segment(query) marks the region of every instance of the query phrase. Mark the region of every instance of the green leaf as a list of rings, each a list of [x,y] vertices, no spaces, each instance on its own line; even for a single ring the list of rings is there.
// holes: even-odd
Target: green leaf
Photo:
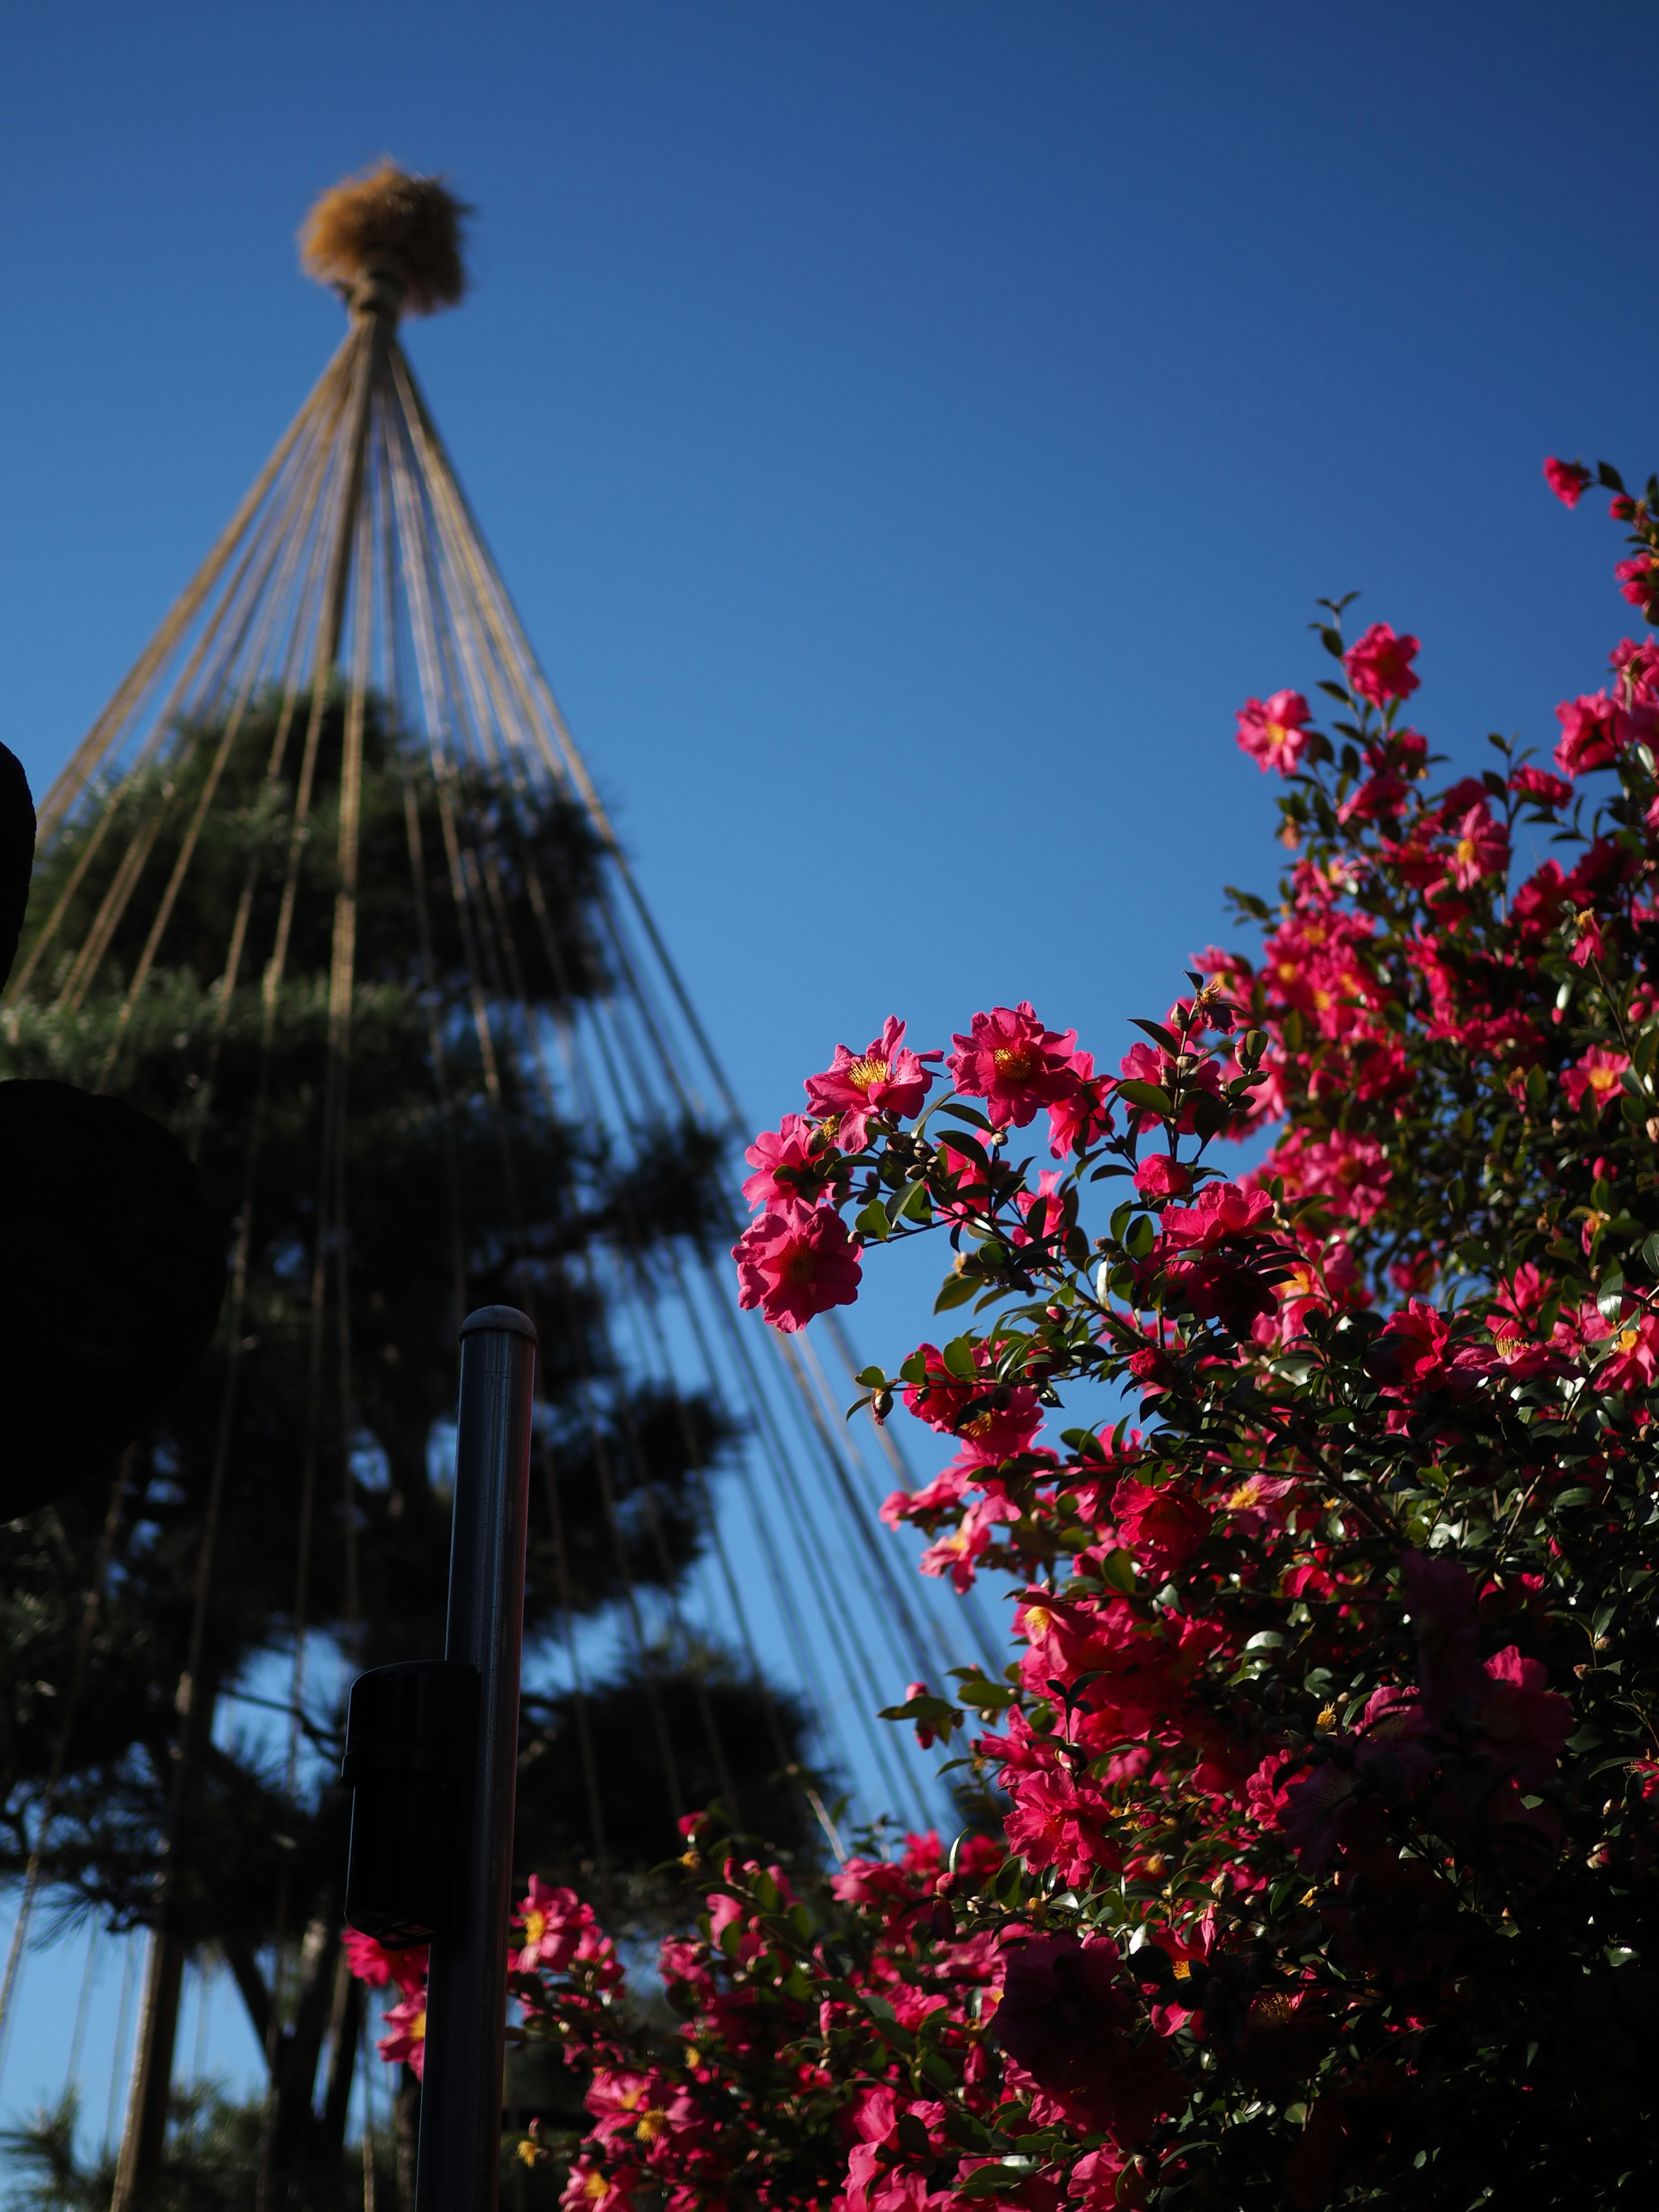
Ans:
[[[1173,1115],[1173,1104],[1167,1092],[1158,1085],[1140,1079],[1126,1078],[1119,1079],[1116,1087],[1119,1095],[1131,1103],[1166,1119]]]
[[[940,1107],[941,1112],[981,1129],[988,1131],[994,1127],[988,1116],[979,1110],[957,1101],[953,1101]]]
[[[854,1228],[860,1236],[871,1240],[882,1241],[889,1236],[890,1225],[885,1206],[879,1199],[872,1199],[855,1218]]]
[[[1138,1027],[1164,1049],[1172,1054],[1178,1054],[1182,1048],[1179,1041],[1174,1034],[1164,1026],[1137,1018],[1132,1018],[1132,1025]]]
[[[975,2168],[972,2173],[956,2181],[953,2191],[956,2195],[975,2198],[993,2197],[1006,2190],[1012,2191],[1035,2167],[1036,2162],[1028,2158],[1017,2157],[992,2161]]]
[[[946,1276],[934,1303],[933,1310],[936,1314],[948,1311],[968,1302],[975,1296],[980,1285],[976,1279],[961,1273],[953,1272]]]
[[[954,1725],[960,1722],[962,1716],[948,1700],[929,1694],[921,1694],[900,1705],[879,1710],[877,1717],[890,1722],[922,1721],[936,1726],[949,1723]]]
[[[897,1206],[897,1216],[918,1221],[926,1221],[931,1210],[929,1192],[924,1181],[912,1184]]]
[[[959,1381],[973,1382],[980,1378],[975,1358],[974,1340],[964,1334],[951,1340],[943,1348],[943,1362],[949,1374]]]
[[[969,1680],[959,1682],[957,1694],[964,1704],[983,1711],[1001,1712],[1016,1702],[1018,1693],[1010,1686],[988,1680]]]
[[[1554,1510],[1564,1510],[1578,1506],[1592,1501],[1595,1494],[1589,1486],[1577,1486],[1559,1492],[1551,1503]]]
[[[1126,1548],[1118,1546],[1106,1555],[1100,1566],[1101,1579],[1111,1588],[1126,1595],[1133,1595],[1138,1587],[1137,1571],[1133,1557]]]
[[[1225,896],[1243,910],[1255,919],[1266,921],[1270,918],[1271,909],[1267,902],[1256,895],[1229,884],[1224,887]]]

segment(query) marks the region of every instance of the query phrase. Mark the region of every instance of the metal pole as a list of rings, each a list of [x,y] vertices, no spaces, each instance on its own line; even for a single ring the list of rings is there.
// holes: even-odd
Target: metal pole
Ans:
[[[514,1308],[494,1305],[472,1313],[462,1328],[460,1401],[445,1658],[479,1669],[478,1735],[472,1790],[461,1812],[459,1901],[453,1930],[432,1942],[416,2181],[416,2212],[494,2212],[498,2196],[508,1922],[516,1773],[532,1391],[537,1336],[532,1322]]]

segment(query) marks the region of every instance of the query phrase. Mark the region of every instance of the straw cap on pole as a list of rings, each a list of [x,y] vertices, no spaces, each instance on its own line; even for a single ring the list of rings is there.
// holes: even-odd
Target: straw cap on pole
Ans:
[[[472,210],[455,197],[440,178],[411,175],[385,157],[376,166],[329,189],[313,204],[299,234],[301,264],[307,275],[333,288],[360,313],[426,314],[459,302],[466,287],[462,251],[462,224]]]

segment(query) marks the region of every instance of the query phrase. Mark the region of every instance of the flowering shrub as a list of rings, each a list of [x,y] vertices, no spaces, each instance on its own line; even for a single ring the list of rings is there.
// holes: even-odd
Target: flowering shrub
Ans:
[[[884,1509],[929,1539],[921,1568],[965,1589],[987,1571],[1013,1577],[1015,1656],[1001,1677],[965,1669],[945,1694],[918,1683],[885,1717],[954,1743],[1003,1805],[1003,1832],[849,1860],[816,1902],[693,1820],[686,1856],[707,1901],[699,1935],[663,1948],[676,2039],[624,2030],[611,1986],[526,1968],[527,2033],[572,2039],[597,2067],[567,2203],[931,2212],[964,2207],[1579,2206],[1650,2203],[1658,2168],[1659,1950],[1656,1376],[1659,1374],[1659,646],[1621,643],[1602,691],[1564,706],[1553,774],[1497,740],[1491,769],[1443,784],[1425,738],[1403,722],[1419,641],[1375,623],[1352,642],[1326,602],[1328,729],[1291,690],[1245,707],[1238,742],[1284,779],[1282,840],[1293,855],[1277,902],[1233,895],[1264,933],[1256,957],[1211,949],[1113,1077],[1027,1005],[975,1013],[937,1080],[898,1025],[807,1084],[810,1107],[750,1151],[757,1222],[735,1249],[744,1300],[787,1328],[856,1296],[860,1254],[929,1233],[954,1250],[935,1308],[970,1325],[860,1378],[878,1419],[905,1411],[956,1442],[945,1471]],[[1659,574],[1659,484],[1636,499],[1602,466],[1634,547],[1620,581]],[[1061,1410],[1073,1385],[1115,1385],[1139,1413],[1082,1425]],[[1229,1172],[1219,1144],[1270,1139],[1255,1168]],[[1571,507],[1591,472],[1553,461],[1549,482]]]

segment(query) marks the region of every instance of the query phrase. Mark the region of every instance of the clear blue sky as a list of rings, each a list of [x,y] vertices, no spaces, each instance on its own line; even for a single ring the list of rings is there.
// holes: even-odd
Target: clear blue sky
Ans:
[[[1650,6],[992,4],[990,0],[571,5],[76,4],[9,10],[0,36],[1,290],[0,732],[44,787],[205,549],[337,340],[339,307],[297,276],[291,236],[317,190],[380,154],[447,173],[477,207],[472,300],[408,338],[459,466],[714,1036],[757,1124],[798,1103],[799,1077],[899,1011],[934,1043],[981,1005],[1020,996],[1115,1055],[1127,1013],[1163,1012],[1187,954],[1221,932],[1220,884],[1271,882],[1270,791],[1230,742],[1238,702],[1322,673],[1304,627],[1316,594],[1363,589],[1359,611],[1422,636],[1418,723],[1464,760],[1492,727],[1551,743],[1556,699],[1593,686],[1621,618],[1601,507],[1568,517],[1542,487],[1545,452],[1656,462],[1651,167],[1641,125],[1655,52]],[[895,1357],[920,1333],[907,1287],[874,1292],[861,1340]],[[15,2052],[4,2101],[39,2087]]]

